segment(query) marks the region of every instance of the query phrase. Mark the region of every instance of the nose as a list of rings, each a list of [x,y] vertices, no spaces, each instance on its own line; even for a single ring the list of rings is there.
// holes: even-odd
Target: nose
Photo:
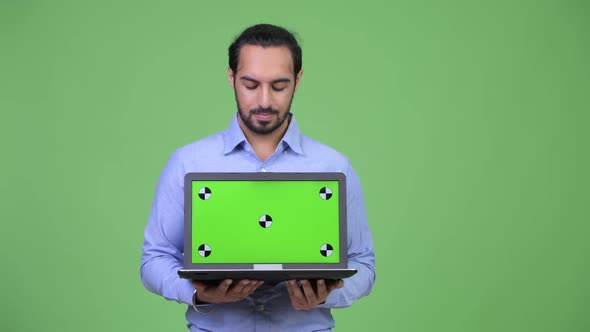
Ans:
[[[261,108],[267,108],[271,107],[272,101],[272,96],[271,87],[269,86],[262,86],[260,90],[259,91],[258,99],[258,103]]]

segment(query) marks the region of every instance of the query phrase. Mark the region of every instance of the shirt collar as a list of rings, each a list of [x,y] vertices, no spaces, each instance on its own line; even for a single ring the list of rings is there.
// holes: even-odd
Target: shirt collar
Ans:
[[[292,150],[298,154],[304,154],[301,145],[301,137],[300,130],[294,116],[291,112],[291,116],[289,126],[282,139],[283,144],[285,144]]]
[[[224,154],[228,154],[234,150],[239,146],[246,142],[246,138],[242,130],[239,125],[237,118],[237,113],[236,113],[225,133],[225,139]],[[303,154],[301,143],[300,131],[294,116],[292,114],[288,128],[279,144],[286,145],[285,148],[288,146],[290,149],[299,154]]]

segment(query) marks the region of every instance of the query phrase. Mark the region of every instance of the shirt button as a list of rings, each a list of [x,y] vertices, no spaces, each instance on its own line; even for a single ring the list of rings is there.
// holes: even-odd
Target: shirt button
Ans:
[[[266,307],[262,304],[256,306],[256,311],[260,312],[264,311],[265,308]]]

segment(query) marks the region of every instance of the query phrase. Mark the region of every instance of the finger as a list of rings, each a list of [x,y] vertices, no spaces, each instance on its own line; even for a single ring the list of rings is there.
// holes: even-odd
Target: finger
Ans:
[[[222,281],[217,288],[217,290],[219,293],[224,295],[227,294],[228,290],[230,286],[233,282],[233,280],[229,279],[225,279],[227,280]]]
[[[313,306],[317,303],[317,297],[312,287],[311,283],[307,280],[302,280],[301,282],[304,295],[305,295],[306,301],[308,305]]]
[[[244,287],[245,287],[249,284],[249,280],[245,279],[241,280],[230,289],[229,291],[232,295],[236,296],[240,296]]]
[[[287,289],[293,308],[297,310],[303,310],[304,308],[304,300],[298,285],[297,285],[296,281],[292,280],[290,280],[286,282]],[[299,295],[296,295],[296,292],[299,292]]]
[[[307,302],[305,297],[303,293],[295,280],[291,280],[290,282],[289,280],[289,286],[291,290],[292,297],[299,303],[303,304]]]
[[[264,282],[265,281],[256,281],[252,287],[251,293],[255,291],[256,291],[256,289],[260,287]]]
[[[330,292],[334,290],[334,289],[341,288],[344,286],[344,281],[341,279],[331,282],[328,286],[328,292]]]
[[[240,296],[245,297],[249,295],[256,289],[256,284],[257,286],[258,282],[254,280],[249,280],[245,286],[244,286],[240,292]]]
[[[251,284],[247,293],[245,296],[248,296],[256,291],[256,289],[262,285],[263,283],[263,281],[257,281],[253,280],[255,281],[251,281]]]
[[[288,292],[290,296],[294,297],[293,290],[293,286],[294,282],[293,280],[289,280],[285,282],[287,289]]]
[[[326,285],[325,280],[321,279],[318,279],[316,283],[317,287],[317,293],[318,301],[321,302],[325,301],[329,294],[328,290],[326,287]]]

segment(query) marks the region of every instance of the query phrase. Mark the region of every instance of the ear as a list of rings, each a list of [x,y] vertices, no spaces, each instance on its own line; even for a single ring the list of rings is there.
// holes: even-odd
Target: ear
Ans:
[[[234,73],[230,66],[229,68],[228,66],[228,78],[230,85],[231,86],[233,90],[235,90],[234,81]]]
[[[296,78],[295,87],[295,91],[297,91],[299,84],[300,84],[303,73],[303,69],[302,68],[298,74],[297,74]]]

